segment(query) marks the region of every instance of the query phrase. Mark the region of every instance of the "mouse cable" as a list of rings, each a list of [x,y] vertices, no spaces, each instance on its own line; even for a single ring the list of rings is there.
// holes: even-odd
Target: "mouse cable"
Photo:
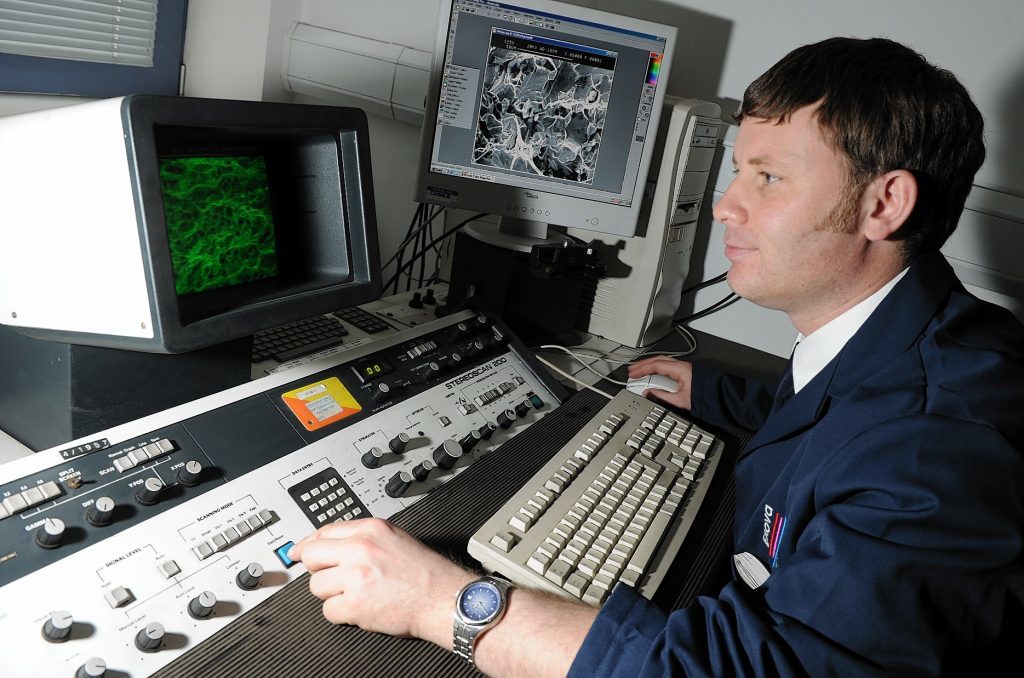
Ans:
[[[536,356],[536,358],[550,369],[558,373],[564,377],[576,383],[601,395],[610,400],[614,397],[613,396],[604,392],[590,384],[586,383],[572,375],[569,374],[556,366],[547,360],[540,356]]]

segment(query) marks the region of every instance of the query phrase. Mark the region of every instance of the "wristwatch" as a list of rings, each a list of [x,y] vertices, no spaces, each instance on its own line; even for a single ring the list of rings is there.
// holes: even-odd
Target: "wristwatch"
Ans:
[[[496,624],[503,617],[507,604],[507,592],[513,585],[504,579],[486,576],[469,583],[461,589],[457,596],[453,624],[453,646],[454,652],[475,667],[474,656],[474,648],[477,638],[485,631]]]

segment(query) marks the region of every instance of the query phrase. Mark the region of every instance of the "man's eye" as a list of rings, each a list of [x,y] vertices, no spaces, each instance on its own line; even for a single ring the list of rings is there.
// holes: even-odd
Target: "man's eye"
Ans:
[[[766,172],[761,172],[762,177],[767,184],[771,184],[775,183],[780,180],[780,177]]]

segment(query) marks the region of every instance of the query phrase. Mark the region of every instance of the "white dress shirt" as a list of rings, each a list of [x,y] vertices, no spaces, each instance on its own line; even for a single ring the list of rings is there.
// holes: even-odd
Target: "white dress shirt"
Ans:
[[[894,287],[904,276],[909,269],[905,269],[873,294],[807,336],[798,334],[793,356],[793,371],[794,393],[798,393],[809,382],[837,355]]]

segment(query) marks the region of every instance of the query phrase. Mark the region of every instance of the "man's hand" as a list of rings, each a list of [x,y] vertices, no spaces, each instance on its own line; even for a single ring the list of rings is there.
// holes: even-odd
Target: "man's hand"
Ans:
[[[404,531],[381,519],[371,518],[327,525],[294,546],[288,557],[303,563],[311,573],[310,592],[324,601],[323,614],[331,623],[356,625],[366,630],[401,636],[414,636],[428,640],[448,649],[452,647],[452,616],[457,592],[476,576],[429,548]]]
[[[647,389],[643,395],[652,395],[656,398],[671,405],[687,410],[691,409],[692,401],[691,397],[693,364],[661,356],[657,356],[638,361],[629,366],[628,373],[630,379],[647,376],[655,373],[668,376],[676,380],[679,389],[674,393],[658,389]]]

